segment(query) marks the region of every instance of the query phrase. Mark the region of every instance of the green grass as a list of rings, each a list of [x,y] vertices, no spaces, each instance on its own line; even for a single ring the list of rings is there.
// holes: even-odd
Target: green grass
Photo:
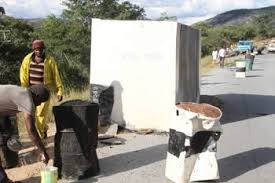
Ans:
[[[244,59],[244,55],[240,55],[238,56],[227,58],[225,60],[225,66],[230,67],[234,67],[235,65],[235,61],[240,59]]]
[[[200,73],[201,75],[205,75],[211,70],[214,68],[218,68],[219,66],[219,64],[216,64],[212,63],[212,57],[210,56],[208,56],[201,59],[200,69]],[[225,63],[224,63],[226,67],[234,67],[235,65],[235,60],[242,59],[244,58],[244,55],[238,55],[240,56],[229,57],[225,58]]]
[[[218,66],[217,64],[212,63],[212,58],[211,56],[208,56],[201,58],[200,67],[200,74],[203,75],[207,74],[210,70]]]

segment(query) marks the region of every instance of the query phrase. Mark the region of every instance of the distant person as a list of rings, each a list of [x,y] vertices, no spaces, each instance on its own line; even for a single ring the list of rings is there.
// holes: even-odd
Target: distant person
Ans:
[[[6,116],[15,115],[16,113],[23,112],[25,121],[26,128],[30,138],[37,147],[39,152],[40,158],[44,163],[48,163],[49,157],[43,144],[38,134],[37,130],[35,126],[35,107],[48,100],[49,96],[49,90],[42,85],[33,85],[28,89],[14,85],[0,85],[0,120],[3,120]],[[2,166],[0,166],[0,183],[14,183],[8,177],[4,170]],[[15,140],[14,138],[10,140]]]
[[[20,72],[20,76],[21,86],[28,87],[39,84],[43,84],[49,88],[52,94],[57,94],[57,98],[59,102],[63,100],[62,92],[63,88],[58,69],[57,65],[53,57],[49,56],[45,51],[45,46],[43,40],[34,40],[32,43],[32,52],[25,56],[21,65]],[[48,113],[49,106],[50,104],[50,100],[47,100],[40,105],[36,107],[36,124],[39,134],[41,138],[47,138],[47,134],[48,126],[45,120]]]
[[[254,62],[255,56],[255,55],[253,52],[252,54],[250,50],[247,50],[245,55],[245,59],[250,59],[253,65]]]
[[[223,46],[222,49],[221,47],[218,53],[219,60],[220,64],[220,68],[224,68],[224,63],[225,59],[226,51]]]
[[[212,52],[212,62],[213,64],[217,63],[218,55],[218,50],[216,47]]]
[[[230,48],[228,46],[226,49],[226,53],[229,53],[230,52]]]

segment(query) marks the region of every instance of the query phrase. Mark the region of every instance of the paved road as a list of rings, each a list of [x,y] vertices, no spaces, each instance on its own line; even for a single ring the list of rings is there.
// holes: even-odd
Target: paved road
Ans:
[[[218,151],[219,165],[221,178],[220,182],[241,183],[275,183],[275,177],[275,101],[275,55],[265,55],[256,57],[253,71],[248,72],[246,79],[235,79],[233,68],[215,69],[206,76],[202,77],[201,87],[202,86],[201,94],[216,95],[224,101],[224,114],[222,118],[223,130],[224,132],[218,144]],[[119,137],[125,140],[125,145],[115,146],[100,146],[97,148],[101,170],[101,175],[84,181],[78,181],[85,183],[91,182],[110,183],[172,183],[164,177],[168,135],[149,135],[123,134]]]
[[[89,183],[93,182],[104,183],[172,183],[164,176],[165,166],[165,162],[167,149],[168,137],[167,135],[139,135],[132,133],[126,134],[120,134],[119,136],[125,144],[119,145],[105,146],[100,143],[97,152],[98,156],[101,170],[100,175],[86,180],[80,181],[59,181],[59,183],[66,183],[70,182],[77,183]]]
[[[216,95],[223,100],[225,105],[224,114],[221,121],[223,125],[224,132],[219,142],[218,151],[219,165],[221,178],[221,182],[240,183],[275,183],[275,124],[275,80],[275,55],[269,55],[256,56],[253,71],[247,72],[247,77],[243,79],[234,78],[234,74],[233,70],[229,68],[213,70],[207,76],[202,78],[202,94]]]

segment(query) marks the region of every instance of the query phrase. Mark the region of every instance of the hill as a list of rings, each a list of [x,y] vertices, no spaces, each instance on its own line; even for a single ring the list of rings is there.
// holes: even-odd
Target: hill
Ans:
[[[32,19],[23,19],[28,22],[28,24],[35,28],[39,28],[41,26],[42,22],[44,19],[40,18],[36,18]]]
[[[273,15],[275,19],[275,6],[268,6],[270,7],[266,7],[257,9],[240,9],[228,11],[224,13],[219,14],[212,18],[205,20],[204,23],[205,23],[212,26],[229,25],[249,24],[252,23],[255,18],[258,17],[262,16],[266,14],[273,14]]]

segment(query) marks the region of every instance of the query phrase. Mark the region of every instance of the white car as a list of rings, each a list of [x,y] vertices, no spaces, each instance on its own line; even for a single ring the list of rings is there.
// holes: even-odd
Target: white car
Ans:
[[[267,47],[268,52],[275,52],[275,43],[270,43],[272,44],[269,44],[268,49]]]
[[[268,45],[267,50],[269,52],[275,52],[275,40],[271,40],[270,44]]]

